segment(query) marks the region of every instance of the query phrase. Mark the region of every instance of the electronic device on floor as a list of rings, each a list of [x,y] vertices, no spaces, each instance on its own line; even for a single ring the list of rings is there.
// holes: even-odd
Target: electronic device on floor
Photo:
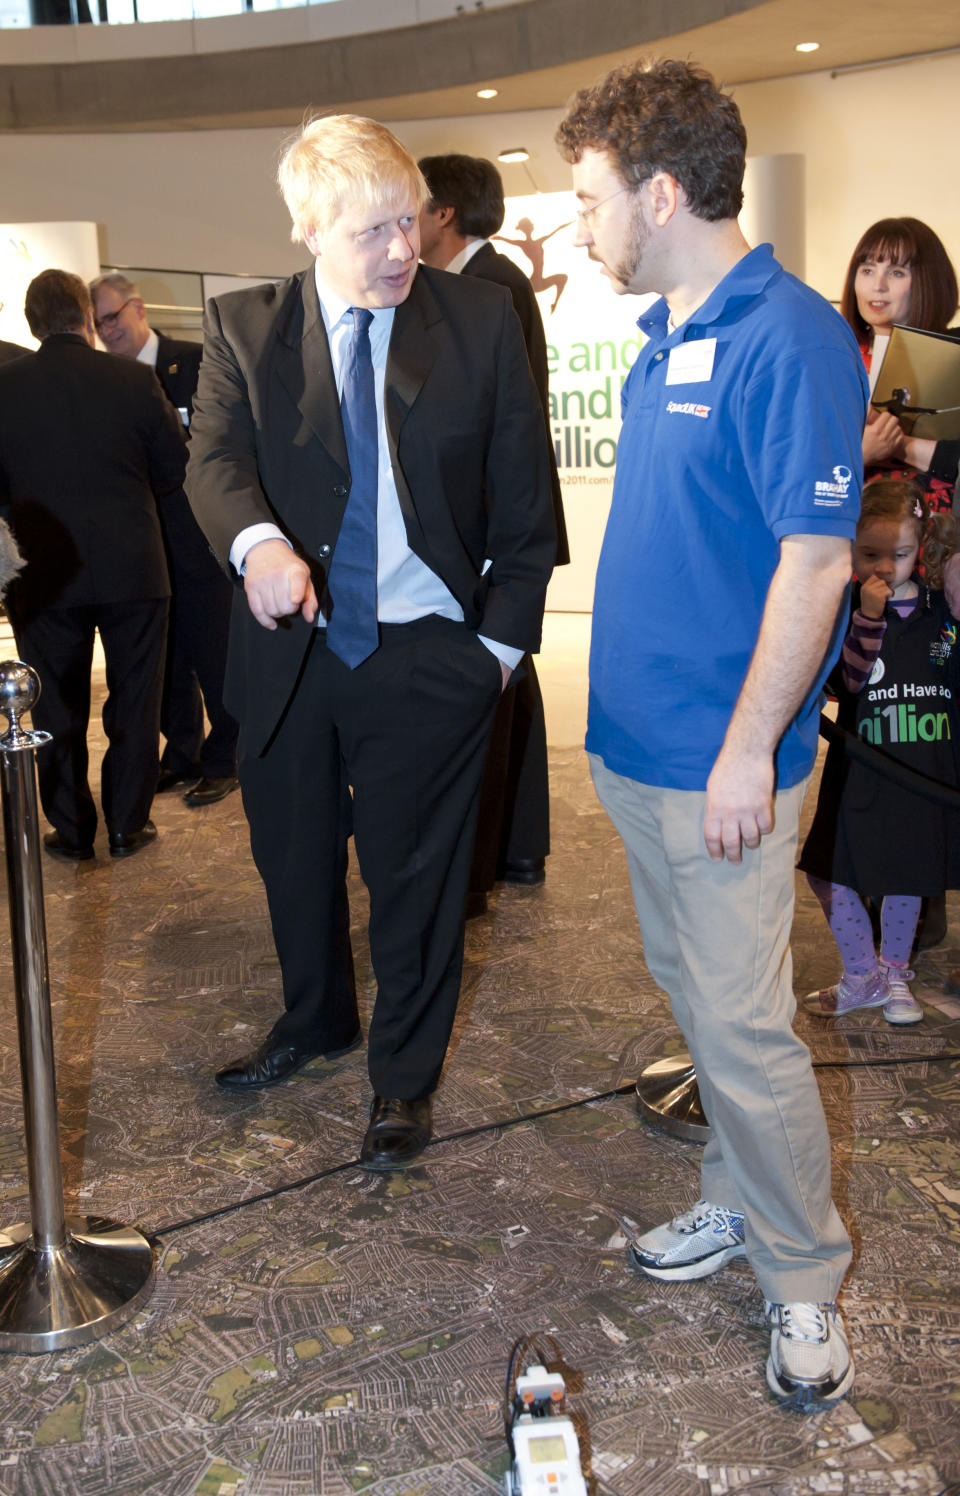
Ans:
[[[560,1371],[547,1371],[543,1354],[534,1337],[518,1341],[512,1350],[507,1375],[506,1398],[506,1435],[512,1458],[511,1468],[504,1477],[505,1496],[588,1496],[581,1468],[579,1443],[573,1421],[564,1411],[565,1383]],[[531,1357],[523,1373],[517,1374],[517,1368],[527,1356]],[[549,1336],[554,1353],[554,1365],[559,1360],[554,1341]]]

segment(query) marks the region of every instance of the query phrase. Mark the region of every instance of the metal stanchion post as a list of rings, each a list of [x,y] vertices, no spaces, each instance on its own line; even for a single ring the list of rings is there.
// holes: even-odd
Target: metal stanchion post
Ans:
[[[684,1051],[654,1062],[646,1066],[636,1084],[636,1103],[638,1112],[654,1125],[675,1136],[698,1142],[706,1142],[711,1136],[710,1126],[702,1108],[696,1073],[690,1054]]]
[[[31,1221],[0,1230],[0,1351],[38,1353],[79,1345],[98,1338],[126,1321],[152,1292],[155,1268],[151,1246],[138,1230],[99,1216],[66,1217],[64,1211],[34,757],[36,749],[51,740],[48,733],[22,730],[19,717],[34,704],[41,690],[36,672],[19,660],[0,664],[0,713],[8,718],[9,729],[0,739],[0,773],[23,1096]]]

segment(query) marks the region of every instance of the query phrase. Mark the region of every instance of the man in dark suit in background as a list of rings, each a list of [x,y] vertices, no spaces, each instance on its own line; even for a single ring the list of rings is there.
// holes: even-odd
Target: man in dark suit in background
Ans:
[[[157,834],[148,817],[156,782],[159,720],[169,583],[156,500],[181,487],[187,450],[175,416],[151,373],[95,351],[91,301],[83,280],[52,268],[31,281],[24,306],[29,327],[42,344],[35,355],[0,367],[0,504],[27,564],[8,590],[6,603],[22,658],[39,672],[42,690],[32,714],[36,727],[54,736],[36,757],[43,813],[55,829],[43,839],[48,852],[66,861],[92,858],[97,815],[87,779],[87,733],[94,634],[99,631],[106,661],[108,694],[102,717],[109,745],[101,769],[101,796],[112,857],[127,857],[142,849]]]
[[[374,1099],[360,1158],[369,1169],[400,1168],[420,1155],[431,1135],[431,1104],[455,1016],[462,966],[464,909],[484,758],[496,703],[515,666],[539,643],[545,592],[556,550],[545,433],[519,325],[505,291],[418,269],[418,215],[428,193],[413,159],[384,125],[354,116],[333,116],[309,123],[284,154],[279,178],[295,231],[315,262],[291,281],[224,295],[209,303],[187,485],[195,512],[217,553],[237,578],[225,699],[241,723],[240,777],[255,859],[265,883],[283,978],[285,1011],[261,1046],[217,1073],[222,1088],[246,1090],[280,1082],[318,1055],[340,1054],[360,1041],[345,881],[349,830],[370,896],[370,948],[378,989],[369,1031],[368,1064]]]
[[[166,500],[161,512],[172,586],[161,730],[166,739],[156,791],[163,793],[189,785],[182,799],[193,808],[216,803],[237,787],[236,766],[237,723],[224,708],[222,698],[232,590],[191,512],[186,496],[182,491]],[[152,366],[167,397],[188,434],[202,351],[201,344],[170,338],[151,329],[136,285],[120,272],[97,277],[90,285],[96,329],[108,352]],[[204,735],[204,707],[211,729]]]
[[[512,260],[496,251],[489,240],[503,225],[505,207],[501,176],[491,161],[459,154],[425,157],[418,162],[430,191],[430,200],[420,213],[421,261],[428,266],[500,284],[508,288],[523,331],[528,357],[542,407],[550,450],[551,483],[558,542],[556,564],[568,564],[569,556],[560,485],[551,442],[546,339],[539,307],[529,278]],[[485,773],[467,913],[480,915],[486,908],[486,894],[498,878],[523,885],[543,882],[549,847],[549,800],[546,732],[542,696],[532,658],[526,658],[515,686],[503,696],[496,716]]]

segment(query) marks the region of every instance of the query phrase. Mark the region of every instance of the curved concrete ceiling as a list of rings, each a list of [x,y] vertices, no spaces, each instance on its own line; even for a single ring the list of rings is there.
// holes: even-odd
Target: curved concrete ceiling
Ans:
[[[960,9],[954,0],[930,0],[911,10],[897,0],[789,0],[607,0],[591,5],[581,0],[526,0],[434,22],[332,40],[214,50],[186,50],[182,55],[68,63],[24,63],[0,66],[0,129],[29,131],[194,129],[297,124],[306,109],[355,111],[395,120],[485,112],[492,108],[475,97],[479,86],[497,87],[496,111],[561,106],[573,90],[644,50],[698,58],[728,84],[960,46]],[[230,18],[232,27],[290,17],[298,13],[287,11]],[[793,48],[804,40],[819,40],[820,50],[803,58]]]

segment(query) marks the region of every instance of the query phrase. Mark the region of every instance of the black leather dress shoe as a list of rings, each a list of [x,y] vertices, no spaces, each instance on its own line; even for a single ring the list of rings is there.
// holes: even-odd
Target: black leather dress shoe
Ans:
[[[64,844],[55,830],[44,834],[43,843],[45,850],[56,859],[67,862],[76,862],[92,859],[94,855],[93,845],[74,847]]]
[[[465,907],[465,919],[470,920],[485,915],[488,909],[487,896],[485,892],[470,890],[467,895]]]
[[[122,858],[134,855],[156,839],[157,831],[153,822],[148,820],[142,828],[135,832],[128,833],[110,832],[109,837],[109,846],[110,856],[114,858]]]
[[[158,778],[155,793],[160,794],[168,793],[184,785],[192,785],[200,778],[199,774],[195,772],[190,772],[161,769]]]
[[[239,1058],[218,1070],[215,1075],[215,1083],[223,1089],[242,1091],[257,1090],[281,1083],[313,1060],[320,1057],[331,1060],[347,1054],[358,1047],[362,1041],[362,1035],[359,1031],[346,1045],[333,1049],[321,1051],[267,1038],[252,1052]]]
[[[240,782],[236,776],[225,776],[212,778],[202,777],[182,798],[187,805],[196,808],[216,803],[238,788]]]
[[[372,1104],[370,1121],[361,1147],[360,1162],[366,1169],[374,1171],[386,1171],[404,1167],[419,1157],[429,1142],[432,1133],[431,1104],[430,1098],[414,1101],[375,1096]]]
[[[508,883],[526,885],[536,885],[545,882],[545,857],[534,859],[518,859],[506,863],[504,867],[503,880]]]

